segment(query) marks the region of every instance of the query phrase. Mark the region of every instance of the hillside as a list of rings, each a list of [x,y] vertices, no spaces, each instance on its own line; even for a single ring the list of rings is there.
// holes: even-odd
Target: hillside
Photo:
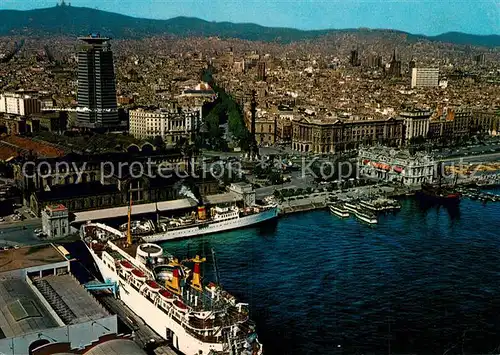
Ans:
[[[326,35],[345,32],[352,33],[366,30],[355,29],[306,31],[289,28],[280,28],[266,27],[249,23],[209,22],[197,18],[179,17],[166,20],[157,20],[137,18],[89,8],[66,6],[58,6],[50,8],[38,9],[26,11],[0,10],[0,36],[13,35],[62,35],[77,36],[93,32],[99,32],[115,38],[139,38],[156,35],[169,34],[179,36],[218,36],[224,38],[237,38],[251,40],[288,42],[311,39]],[[483,36],[452,32],[432,37],[410,34],[400,31],[388,30],[367,30],[371,33],[399,33],[408,35],[409,39],[424,39],[447,42],[457,44],[465,44],[490,47],[500,46],[500,35]]]

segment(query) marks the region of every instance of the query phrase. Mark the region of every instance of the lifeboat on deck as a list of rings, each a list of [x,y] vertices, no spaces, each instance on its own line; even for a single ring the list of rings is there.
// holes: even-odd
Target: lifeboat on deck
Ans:
[[[175,300],[173,303],[175,308],[180,312],[185,312],[187,311],[187,307],[183,302],[179,300]]]
[[[122,260],[120,263],[121,266],[124,270],[129,271],[133,270],[134,268],[134,267],[130,262],[126,260]]]
[[[161,297],[168,301],[170,301],[174,299],[174,297],[173,293],[172,293],[167,290],[164,289],[159,292],[159,293]]]
[[[160,290],[160,286],[155,281],[151,280],[147,280],[146,283],[148,289],[154,292],[158,292]]]
[[[134,269],[132,270],[132,274],[137,280],[144,281],[145,281],[146,277],[144,273],[138,269]]]

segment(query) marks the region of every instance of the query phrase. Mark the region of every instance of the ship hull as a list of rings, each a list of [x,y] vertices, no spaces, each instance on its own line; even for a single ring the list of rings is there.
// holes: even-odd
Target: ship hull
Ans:
[[[216,351],[223,351],[223,345],[218,343],[204,343],[189,335],[182,326],[158,308],[130,285],[119,278],[119,276],[107,266],[95,252],[85,244],[104,280],[110,280],[116,282],[119,287],[119,298],[139,317],[152,329],[161,337],[171,342],[173,347],[180,352],[187,355],[192,354],[198,354],[201,350],[203,355],[208,355],[212,349]]]
[[[331,213],[339,217],[340,218],[347,218],[349,217],[349,213],[348,212],[344,210],[340,210],[331,206],[329,208]]]
[[[274,219],[278,217],[278,207],[274,207],[270,209],[259,213],[230,220],[209,223],[204,225],[199,225],[176,230],[174,230],[141,237],[146,242],[158,242],[184,238],[187,238],[216,233],[242,228],[253,226]]]
[[[355,215],[360,221],[373,225],[378,223],[378,220],[374,218],[370,217],[367,217],[358,213],[355,214]]]
[[[460,195],[456,194],[449,194],[445,196],[434,193],[431,191],[427,191],[423,190],[417,192],[416,195],[422,201],[435,204],[452,206],[456,206],[460,204]]]

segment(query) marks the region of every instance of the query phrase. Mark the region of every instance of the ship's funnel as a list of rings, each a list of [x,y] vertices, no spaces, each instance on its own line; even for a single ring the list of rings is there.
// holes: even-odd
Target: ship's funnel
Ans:
[[[167,279],[166,283],[166,287],[173,292],[177,294],[181,294],[180,289],[179,276],[179,272],[178,268],[174,268],[173,273],[172,279],[169,282]]]
[[[206,210],[204,206],[200,206],[199,208],[198,206],[198,219],[203,220],[207,219],[206,218]]]
[[[201,292],[202,291],[202,287],[200,277],[200,263],[195,261],[193,271],[193,275],[191,283],[192,288],[196,290]]]

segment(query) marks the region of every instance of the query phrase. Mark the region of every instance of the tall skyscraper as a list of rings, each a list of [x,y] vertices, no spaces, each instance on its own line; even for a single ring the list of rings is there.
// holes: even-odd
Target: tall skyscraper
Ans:
[[[119,119],[117,105],[115,79],[112,53],[109,43],[110,38],[102,37],[98,34],[93,34],[86,37],[80,37],[79,40],[83,41],[87,44],[85,48],[78,53],[78,90],[77,97],[78,103],[77,122],[77,126],[94,129],[103,129],[115,127],[119,124]]]

